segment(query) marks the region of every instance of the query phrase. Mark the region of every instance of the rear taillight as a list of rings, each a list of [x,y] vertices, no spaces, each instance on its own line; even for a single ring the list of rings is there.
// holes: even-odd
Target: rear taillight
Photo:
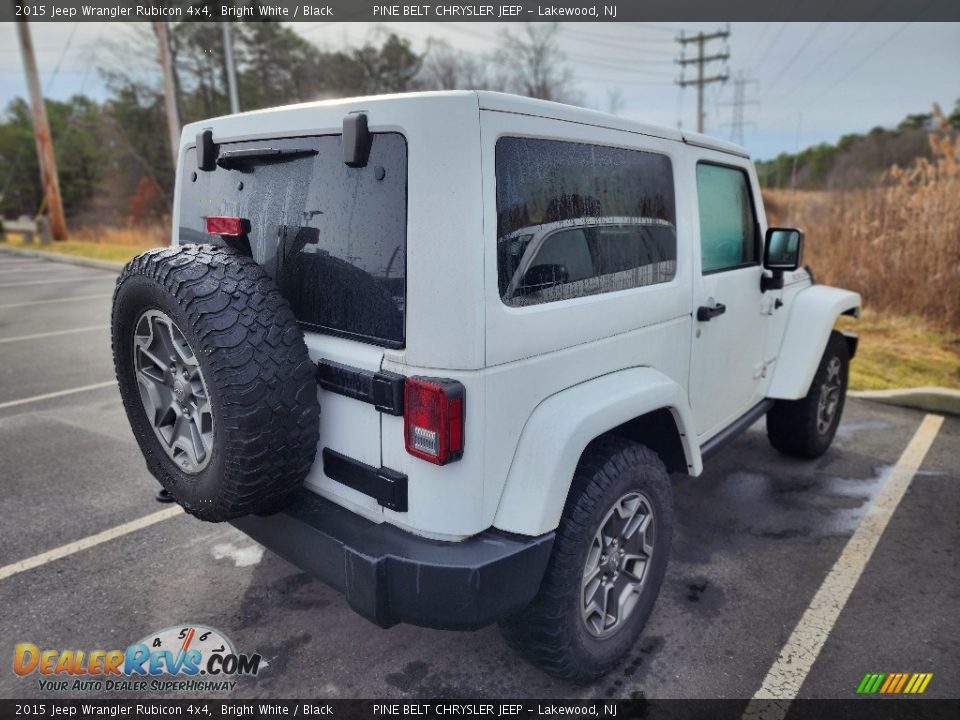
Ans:
[[[242,218],[236,217],[214,216],[210,216],[206,218],[206,233],[213,235],[218,235],[226,237],[241,237],[244,233],[244,222]]]
[[[462,458],[464,443],[464,406],[465,390],[461,383],[450,380],[430,378],[410,377],[404,383],[404,428],[406,449],[410,454],[435,464],[442,465]]]

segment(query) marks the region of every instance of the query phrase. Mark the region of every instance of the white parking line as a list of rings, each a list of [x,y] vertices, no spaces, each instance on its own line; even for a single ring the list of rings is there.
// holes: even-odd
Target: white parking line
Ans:
[[[116,385],[116,381],[113,380],[65,390],[53,392],[27,398],[0,403],[0,410],[21,405],[88,391]]]
[[[943,416],[926,415],[881,489],[812,600],[742,716],[767,720],[782,720],[785,716],[819,654],[897,507],[935,439],[943,421]]]
[[[96,534],[14,563],[0,567],[0,580],[63,558],[73,554],[177,516],[184,512],[180,506],[173,506],[118,526],[108,529]]]
[[[45,285],[57,283],[65,283],[70,282],[74,283],[104,281],[116,282],[116,278],[111,275],[104,277],[98,277],[95,275],[70,278],[31,281],[19,283],[15,283],[0,285],[0,290],[4,289],[38,285]]]
[[[112,293],[81,296],[41,300],[15,303],[0,305],[0,310],[4,309],[24,307],[30,307],[36,305],[70,302],[106,298],[112,297]]]
[[[56,336],[98,330],[109,329],[110,325],[102,325],[92,326],[40,333],[8,338],[0,338],[0,344],[22,341],[38,339]]]

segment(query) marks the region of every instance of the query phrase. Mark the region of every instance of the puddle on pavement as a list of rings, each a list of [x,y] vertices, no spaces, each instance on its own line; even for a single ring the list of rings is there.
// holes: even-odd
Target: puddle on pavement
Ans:
[[[843,443],[853,439],[861,432],[879,431],[888,429],[892,427],[892,423],[882,420],[875,419],[871,420],[851,421],[847,422],[842,420],[837,430],[835,439]]]
[[[775,540],[805,539],[816,540],[826,537],[846,537],[852,534],[868,508],[871,501],[886,481],[892,466],[883,466],[875,469],[871,477],[863,478],[842,477],[821,473],[799,476],[786,474],[777,476],[760,472],[732,472],[718,483],[713,494],[718,511],[717,518],[729,534],[747,533],[754,536]]]

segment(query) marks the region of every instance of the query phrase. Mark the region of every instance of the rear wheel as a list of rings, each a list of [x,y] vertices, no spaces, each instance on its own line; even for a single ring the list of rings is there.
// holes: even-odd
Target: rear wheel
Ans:
[[[509,644],[551,676],[575,682],[590,682],[609,672],[623,659],[637,640],[649,616],[663,580],[669,555],[672,530],[672,497],[669,476],[659,457],[646,447],[620,438],[602,437],[587,447],[578,467],[558,529],[553,551],[538,594],[525,610],[501,623],[501,630]]]
[[[807,395],[803,398],[793,401],[778,400],[767,414],[767,431],[770,442],[779,451],[790,456],[808,459],[816,458],[824,454],[832,442],[841,418],[847,389],[849,366],[849,350],[846,341],[841,333],[834,331],[831,335],[817,371]]]

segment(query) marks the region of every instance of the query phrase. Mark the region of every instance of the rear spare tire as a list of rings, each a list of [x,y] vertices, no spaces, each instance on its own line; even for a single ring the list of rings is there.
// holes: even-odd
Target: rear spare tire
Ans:
[[[231,249],[207,245],[186,245],[150,251],[131,260],[118,278],[113,302],[112,344],[115,369],[127,417],[151,473],[187,512],[206,521],[220,521],[252,513],[262,514],[279,511],[301,484],[314,462],[319,426],[319,410],[314,372],[301,331],[288,304],[273,281],[254,260]]]

